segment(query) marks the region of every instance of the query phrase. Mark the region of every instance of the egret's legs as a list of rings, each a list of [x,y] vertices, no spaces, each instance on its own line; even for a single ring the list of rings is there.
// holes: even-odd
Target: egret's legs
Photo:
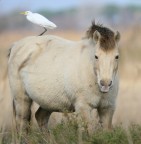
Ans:
[[[47,30],[48,29],[44,28],[45,29],[39,36],[43,35]]]

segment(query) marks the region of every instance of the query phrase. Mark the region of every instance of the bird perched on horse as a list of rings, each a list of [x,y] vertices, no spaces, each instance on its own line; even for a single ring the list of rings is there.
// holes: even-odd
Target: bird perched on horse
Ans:
[[[48,29],[55,29],[57,26],[52,22],[48,20],[48,19],[41,15],[37,13],[33,13],[30,11],[27,11],[19,13],[22,14],[26,15],[27,20],[29,20],[29,21],[42,27],[45,29],[39,36],[43,35],[47,30]]]

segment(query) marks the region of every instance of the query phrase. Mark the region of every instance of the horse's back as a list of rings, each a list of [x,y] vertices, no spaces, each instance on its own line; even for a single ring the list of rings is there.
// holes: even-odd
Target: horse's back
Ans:
[[[17,56],[19,61],[19,57],[18,57],[20,54],[20,58],[21,60],[24,54],[27,55],[29,50],[30,51],[35,52],[42,49],[43,47],[47,50],[51,44],[52,46],[52,50],[54,46],[54,49],[56,45],[61,45],[63,46],[74,43],[73,41],[70,41],[56,36],[48,35],[47,36],[43,36],[39,37],[35,36],[31,36],[24,38],[21,40],[13,44],[12,48],[10,50],[9,57],[14,56],[15,59]]]
[[[9,63],[9,69],[13,71],[19,70],[17,71],[19,71],[24,67],[27,65],[32,64],[33,64],[38,61],[40,62],[40,60],[42,61],[42,65],[45,63],[50,61],[53,62],[53,60],[58,59],[62,57],[65,57],[66,53],[65,51],[69,50],[71,48],[67,48],[74,44],[74,42],[58,37],[54,36],[45,36],[39,37],[35,36],[31,36],[23,39],[15,43],[11,49],[10,49],[8,65]],[[72,51],[71,49],[70,51]],[[44,62],[45,61],[47,62]]]

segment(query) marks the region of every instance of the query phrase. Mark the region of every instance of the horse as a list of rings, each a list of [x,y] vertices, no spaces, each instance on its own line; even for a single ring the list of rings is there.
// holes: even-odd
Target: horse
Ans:
[[[8,74],[9,80],[13,101],[13,107],[16,118],[16,124],[18,129],[27,132],[31,114],[31,106],[33,101],[39,105],[39,109],[35,112],[35,117],[40,128],[43,129],[48,129],[48,121],[52,112],[75,112],[87,123],[88,132],[91,132],[91,122],[94,122],[91,118],[91,111],[95,109],[97,110],[99,118],[99,122],[104,129],[112,129],[112,119],[116,106],[116,98],[118,94],[119,81],[118,74],[119,52],[119,46],[120,34],[118,31],[114,32],[109,28],[103,26],[92,22],[92,24],[86,32],[85,37],[78,41],[72,41],[54,35],[36,36],[30,36],[16,42],[10,49],[8,61]]]

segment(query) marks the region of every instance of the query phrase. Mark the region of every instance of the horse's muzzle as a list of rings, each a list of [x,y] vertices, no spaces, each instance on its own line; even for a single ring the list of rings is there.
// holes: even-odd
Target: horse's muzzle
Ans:
[[[100,86],[99,84],[101,92],[105,93],[109,92],[110,88],[112,85],[112,81],[106,81],[108,80],[104,81],[105,80],[100,80]]]

